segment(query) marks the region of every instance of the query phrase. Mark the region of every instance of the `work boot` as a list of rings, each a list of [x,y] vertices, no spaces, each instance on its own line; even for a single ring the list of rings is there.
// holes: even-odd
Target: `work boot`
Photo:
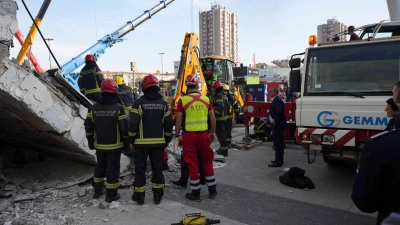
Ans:
[[[162,199],[163,193],[164,195],[164,190],[160,188],[154,188],[152,189],[153,191],[154,203],[156,204],[160,204],[160,203]]]
[[[106,196],[105,201],[109,203],[113,202],[111,201],[115,201],[121,198],[120,194],[118,193],[118,189],[106,189]]]
[[[215,198],[217,195],[217,191],[213,191],[215,192],[210,192],[209,195],[210,200],[211,199],[215,199]]]
[[[92,187],[93,185],[94,192],[92,197],[96,199],[103,195],[104,195],[105,191],[104,190],[103,184],[104,186],[104,182],[96,182],[98,183],[92,182]]]
[[[132,201],[136,202],[140,205],[143,205],[144,203],[145,196],[145,192],[134,192],[134,194],[132,196]]]
[[[186,198],[189,200],[196,202],[200,202],[201,200],[199,195],[197,196],[192,193],[186,193]]]
[[[228,151],[226,150],[221,150],[219,149],[215,152],[219,155],[223,155],[221,156],[227,157],[228,155]]]
[[[187,188],[187,182],[183,182],[183,181],[179,179],[179,180],[174,181],[174,180],[171,181],[172,183],[183,188]]]

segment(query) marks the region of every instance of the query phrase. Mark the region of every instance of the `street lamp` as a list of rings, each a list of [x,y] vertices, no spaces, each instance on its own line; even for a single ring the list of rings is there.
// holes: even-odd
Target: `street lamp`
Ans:
[[[52,38],[45,38],[46,41],[48,41],[49,49],[49,60],[50,68],[48,69],[51,69],[51,60],[50,45],[50,41],[55,40]]]
[[[164,80],[163,68],[163,64],[162,55],[166,53],[159,53],[161,56],[161,63],[162,71],[161,69],[162,77],[163,82]]]

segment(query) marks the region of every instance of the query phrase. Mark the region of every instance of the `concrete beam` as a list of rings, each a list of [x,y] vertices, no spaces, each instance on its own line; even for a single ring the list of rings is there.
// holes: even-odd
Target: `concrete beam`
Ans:
[[[0,119],[0,137],[3,143],[13,146],[25,148],[55,156],[63,157],[75,161],[87,164],[96,165],[96,160],[94,156],[95,151],[90,151],[87,142],[83,123],[87,112],[86,108],[68,99],[54,86],[38,77],[19,65],[14,61],[10,61],[7,57],[3,57],[0,62],[0,113],[2,116]]]

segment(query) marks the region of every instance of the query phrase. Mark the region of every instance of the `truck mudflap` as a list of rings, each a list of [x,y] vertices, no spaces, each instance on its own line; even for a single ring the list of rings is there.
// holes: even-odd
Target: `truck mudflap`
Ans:
[[[304,147],[307,151],[308,163],[310,164],[314,162],[316,158],[316,152],[318,151],[322,152],[324,157],[324,161],[328,162],[327,158],[329,154],[336,159],[347,159],[352,158],[351,155],[359,154],[358,153],[368,137],[369,137],[382,131],[375,130],[354,130],[334,129],[312,128],[304,128],[300,127],[296,129],[296,142]],[[314,156],[311,160],[310,156]]]

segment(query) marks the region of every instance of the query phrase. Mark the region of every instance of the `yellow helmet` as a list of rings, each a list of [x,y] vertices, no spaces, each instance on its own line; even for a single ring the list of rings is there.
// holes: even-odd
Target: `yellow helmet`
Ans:
[[[227,84],[223,84],[223,90],[229,91],[230,89],[228,85]]]
[[[117,85],[123,85],[124,83],[124,81],[122,77],[118,76],[115,78],[115,83],[116,81]]]

